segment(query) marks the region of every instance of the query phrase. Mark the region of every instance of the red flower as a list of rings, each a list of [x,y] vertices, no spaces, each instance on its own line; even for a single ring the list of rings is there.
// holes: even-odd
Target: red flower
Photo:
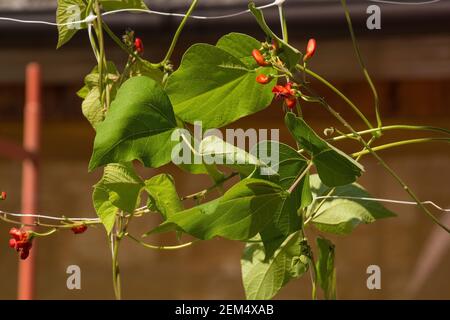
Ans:
[[[308,42],[306,50],[306,53],[303,59],[305,61],[312,57],[315,53],[316,49],[316,40],[312,38]]]
[[[285,101],[287,107],[291,110],[295,107],[297,103],[297,99],[295,98],[286,98]]]
[[[276,98],[280,98],[281,97],[286,98],[290,98],[294,97],[295,93],[296,92],[292,89],[292,85],[289,81],[285,86],[279,85],[274,86],[274,87],[272,90],[272,91],[276,96]]]
[[[12,238],[9,241],[9,246],[19,252],[20,258],[24,260],[25,259],[29,256],[29,252],[32,247],[32,239],[31,232],[17,229],[18,228],[11,228],[9,232]]]
[[[258,65],[263,66],[268,66],[269,64],[265,59],[264,57],[258,49],[254,49],[252,52],[252,55],[255,60],[256,61]]]
[[[296,93],[294,89],[292,89],[292,83],[288,82],[285,86],[279,85],[274,86],[273,90],[271,91],[275,94],[276,98],[284,98],[286,105],[289,109],[293,109],[296,105],[297,99],[295,95],[295,93]]]
[[[137,52],[141,54],[144,52],[144,46],[142,40],[140,38],[136,38],[134,43],[134,47]]]
[[[16,228],[11,228],[9,232],[9,235],[13,237],[16,240],[20,240],[22,236],[22,231]]]
[[[88,228],[87,226],[83,224],[84,225],[78,225],[71,228],[71,229],[74,233],[75,234],[81,234],[85,232]]]
[[[13,239],[9,239],[9,246],[10,248],[14,248],[15,250],[16,244],[16,240],[12,238]]]
[[[256,81],[261,84],[266,84],[270,82],[271,81],[271,77],[268,76],[264,74],[263,74],[256,76]]]
[[[4,190],[3,192],[1,192],[0,196],[0,200],[6,200],[7,196],[7,194]]]

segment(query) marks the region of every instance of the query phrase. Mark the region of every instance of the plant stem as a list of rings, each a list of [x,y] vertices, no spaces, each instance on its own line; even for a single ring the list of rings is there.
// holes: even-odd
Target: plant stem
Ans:
[[[311,281],[312,287],[312,300],[317,300],[317,284],[316,286],[317,278],[317,272],[314,260],[314,258],[311,252],[311,256],[309,260],[309,268]]]
[[[350,14],[346,4],[346,0],[341,0],[342,5],[344,9],[346,19],[350,34],[355,53],[356,53],[357,59],[363,72],[364,76],[370,87],[374,97],[375,110],[377,122],[377,126],[380,127],[382,126],[382,121],[379,108],[379,98],[378,93],[366,67],[363,59],[361,53],[354,31]]]
[[[436,141],[441,141],[450,143],[450,138],[418,138],[420,139],[415,139],[399,141],[382,145],[374,147],[372,147],[372,151],[377,151],[384,150],[400,146],[412,144],[429,142]],[[365,150],[358,152],[352,154],[353,157],[359,157],[371,153],[369,150],[365,149]]]
[[[200,240],[195,240],[184,244],[173,246],[159,246],[148,244],[127,233],[126,236],[143,246],[150,249],[161,250],[176,250],[188,247],[199,241]]]
[[[95,12],[97,19],[95,26],[98,41],[99,51],[98,69],[99,77],[99,87],[101,100],[101,104],[105,111],[108,109],[109,105],[108,106],[109,101],[108,96],[106,93],[105,78],[106,64],[104,42],[101,12],[99,0],[95,0]]]
[[[353,128],[346,120],[327,103],[322,99],[321,100],[323,106],[340,122],[349,130],[355,135],[357,136],[357,140],[369,151],[371,155],[375,157],[378,161],[385,169],[402,187],[408,194],[417,204],[428,217],[448,233],[450,233],[450,229],[444,225],[427,209],[416,195],[408,186],[397,174],[370,146]]]
[[[353,102],[338,89],[328,81],[316,73],[303,66],[299,64],[298,63],[297,68],[300,70],[308,74],[314,78],[319,81],[330,89],[345,101],[358,115],[369,128],[369,129],[373,129],[373,126],[365,116]]]
[[[112,249],[112,258],[113,280],[113,284],[115,296],[116,300],[121,300],[121,291],[120,270],[119,262],[118,258],[120,241],[116,235],[112,235],[112,239],[111,243]]]
[[[240,173],[236,172],[234,172],[217,182],[212,186],[208,188],[190,195],[182,197],[181,200],[194,199],[202,198],[203,197],[207,194],[213,190],[222,186],[225,182],[238,175]]]
[[[300,182],[305,176],[309,171],[313,165],[313,162],[311,161],[310,160],[307,166],[303,172],[300,175],[294,182],[289,189],[288,192],[289,193],[291,194],[295,189]]]
[[[363,135],[376,132],[378,131],[382,132],[392,130],[408,130],[427,131],[443,133],[450,135],[450,130],[443,128],[436,127],[430,126],[425,126],[403,125],[388,125],[390,126],[385,126],[378,128],[371,129],[357,132],[359,135]],[[329,139],[331,141],[338,141],[351,138],[357,138],[357,135],[351,133],[345,134],[340,136]]]
[[[57,232],[58,230],[55,228],[52,229],[47,232],[43,233],[41,233],[33,232],[34,235],[38,237],[43,237],[51,235]]]
[[[287,24],[284,13],[283,5],[279,3],[278,7],[280,20],[282,33],[282,37],[284,42],[288,43],[288,31]]]
[[[172,55],[177,43],[183,29],[189,17],[192,13],[196,6],[198,2],[198,0],[193,0],[186,14],[179,25],[172,40],[171,44],[167,52],[165,57],[161,63],[159,64],[161,65],[165,65],[170,59]]]

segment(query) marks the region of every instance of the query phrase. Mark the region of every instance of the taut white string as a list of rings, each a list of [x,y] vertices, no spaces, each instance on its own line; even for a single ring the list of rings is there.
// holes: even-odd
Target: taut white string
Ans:
[[[0,21],[6,21],[29,24],[40,24],[54,26],[66,26],[85,23],[90,24],[95,20],[96,16],[94,15],[90,15],[82,20],[63,23],[59,23],[43,21],[35,20],[24,20],[12,18],[4,17],[0,17]],[[159,11],[142,9],[124,9],[114,10],[102,13],[102,16],[106,16],[118,13],[131,12],[138,12],[166,16],[181,17],[185,17],[187,14],[177,13],[163,12]],[[189,18],[203,20],[207,20],[222,19],[234,17],[249,13],[251,11],[248,9],[235,13],[226,15],[214,16],[206,16],[190,15]],[[256,7],[259,9],[265,9],[276,6],[281,6],[286,0],[276,0],[269,4]]]
[[[387,199],[378,198],[362,197],[340,196],[320,196],[313,199],[315,200],[328,199],[342,199],[357,200],[372,201],[390,203],[396,204],[413,205],[417,205],[417,203],[416,202],[408,201],[397,200]],[[426,205],[430,205],[439,210],[443,212],[450,212],[450,209],[445,209],[439,206],[433,202],[431,201],[423,201],[425,202],[421,202],[421,204]]]

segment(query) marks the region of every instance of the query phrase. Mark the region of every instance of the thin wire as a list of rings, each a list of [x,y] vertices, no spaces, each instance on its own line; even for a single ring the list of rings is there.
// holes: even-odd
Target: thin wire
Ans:
[[[40,24],[54,26],[67,26],[77,24],[81,24],[85,23],[90,24],[95,20],[96,16],[92,14],[82,20],[63,23],[57,23],[44,21],[34,20],[24,20],[5,17],[0,17],[0,21],[6,21],[22,23],[31,24]],[[102,13],[102,16],[106,16],[118,13],[131,12],[140,12],[144,13],[160,15],[164,16],[185,17],[187,14],[164,12],[151,10],[141,9],[135,9],[132,8],[128,9],[124,9],[114,10]],[[226,15],[214,16],[200,16],[192,15],[188,18],[203,20],[207,20],[222,19],[234,17],[249,13],[250,11],[249,9],[235,13]],[[286,0],[276,0],[269,4],[257,7],[260,9],[265,9],[276,6],[281,6]]]
[[[315,200],[326,199],[340,199],[359,200],[370,201],[383,202],[396,204],[413,205],[417,205],[417,203],[416,202],[408,201],[397,200],[387,199],[378,198],[362,197],[340,196],[319,196],[314,199],[315,202]],[[431,201],[423,201],[425,202],[421,202],[421,204],[426,205],[430,205],[439,210],[443,212],[450,212],[450,209],[445,209],[439,206],[433,202]]]

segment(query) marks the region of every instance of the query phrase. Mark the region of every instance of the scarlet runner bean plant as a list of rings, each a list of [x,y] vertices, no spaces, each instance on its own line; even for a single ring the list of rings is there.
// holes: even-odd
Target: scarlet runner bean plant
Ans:
[[[215,44],[194,44],[185,52],[180,66],[175,70],[170,59],[184,26],[199,2],[194,0],[181,22],[164,59],[157,63],[144,60],[144,43],[130,30],[121,38],[114,34],[102,18],[102,13],[118,9],[148,9],[143,1],[71,0],[58,0],[57,20],[60,25],[58,47],[68,42],[77,31],[65,23],[70,19],[66,8],[74,4],[81,8],[82,18],[92,17],[80,26],[88,29],[90,42],[97,64],[84,80],[85,84],[78,94],[82,99],[83,114],[96,132],[89,171],[103,170],[103,177],[94,187],[92,199],[99,220],[63,218],[60,224],[37,223],[44,232],[12,228],[9,245],[26,259],[34,238],[45,237],[66,229],[78,234],[85,232],[91,225],[102,224],[108,236],[112,253],[112,271],[115,296],[121,298],[119,263],[118,256],[121,242],[126,238],[152,250],[178,250],[217,237],[247,243],[241,260],[243,285],[247,299],[270,299],[287,283],[306,274],[310,275],[313,287],[312,298],[317,298],[317,289],[321,289],[325,298],[336,299],[335,247],[326,234],[348,235],[359,225],[395,216],[378,202],[366,200],[371,196],[356,181],[365,171],[360,159],[369,153],[386,169],[431,220],[449,232],[380,156],[378,151],[403,145],[431,141],[449,141],[450,130],[434,127],[402,125],[383,126],[379,112],[377,94],[361,57],[344,0],[342,2],[359,63],[374,94],[377,125],[373,124],[350,99],[324,78],[307,67],[319,46],[314,38],[309,40],[304,53],[291,45],[281,3],[282,36],[275,34],[267,24],[262,11],[250,3],[249,8],[261,30],[261,41],[244,34],[228,33]],[[278,163],[267,163],[236,147],[227,148],[224,140],[205,138],[196,149],[192,140],[182,133],[190,130],[192,124],[200,120],[205,129],[221,128],[271,106],[274,98],[282,100],[286,126],[296,144],[296,148],[277,141],[260,142],[255,148],[279,150]],[[136,173],[133,162],[138,161],[148,168],[158,168],[172,162],[173,150],[179,142],[172,139],[176,132],[192,152],[202,157],[207,149],[218,158],[235,159],[244,156],[245,162],[227,162],[221,166],[205,162],[176,164],[183,170],[192,174],[193,180],[199,175],[210,175],[212,186],[188,196],[178,196],[174,178],[164,173],[144,179]],[[368,127],[359,132],[315,92],[309,83],[311,78],[319,81],[344,100]],[[325,109],[341,124],[342,129],[327,129],[325,137],[314,131],[302,116],[303,102],[312,102]],[[395,142],[387,145],[376,145],[378,138],[392,130],[413,130],[438,133],[443,136]],[[184,233],[196,240],[172,246],[154,245],[144,241],[148,235],[173,231],[180,240]],[[141,236],[130,234],[129,227],[133,221],[150,214],[159,214],[162,220],[160,226],[148,226],[149,231]],[[104,46],[105,36],[110,37],[127,55],[125,67],[120,69],[110,60]],[[363,149],[347,155],[332,144],[342,140],[357,140]],[[308,228],[315,228],[323,235],[314,240],[308,237]],[[5,213],[1,218],[6,222],[20,224]],[[209,196],[213,190],[222,194],[211,201]],[[223,189],[225,181],[235,183],[227,190]],[[261,174],[261,168],[270,169],[271,174]]]

